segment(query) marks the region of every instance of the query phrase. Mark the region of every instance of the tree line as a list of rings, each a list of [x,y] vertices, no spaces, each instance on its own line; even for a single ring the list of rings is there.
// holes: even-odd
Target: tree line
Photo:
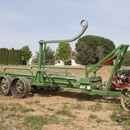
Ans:
[[[0,64],[5,65],[10,65],[8,64],[17,65],[21,65],[22,63],[21,50],[15,50],[14,48],[10,49],[5,48],[1,48],[0,51]]]
[[[114,42],[109,39],[103,37],[90,35],[89,35],[79,38],[75,46],[76,58],[76,63],[83,65],[88,65],[97,63],[99,61],[113,50],[115,49],[115,45]],[[32,55],[32,53],[30,50],[29,46],[25,46],[18,50],[15,50],[13,47],[12,49],[2,48],[0,50],[0,64],[4,64],[6,65],[10,64],[17,65],[23,65],[27,64],[28,61]],[[57,47],[56,52],[52,50],[49,46],[47,46],[46,51],[46,65],[50,65],[48,64],[54,65],[55,61],[54,63],[55,60],[60,60],[64,61],[65,64],[69,64],[68,63],[70,59],[71,48],[69,43],[65,42],[62,42],[58,44],[58,49]],[[123,65],[128,66],[130,66],[130,51],[127,51],[127,52],[124,59]],[[37,51],[36,54],[37,58],[34,60],[32,61],[34,62],[38,61],[38,57],[39,53]]]
[[[27,46],[25,46],[20,49],[13,49],[15,48],[10,49],[4,48],[0,48],[0,64],[3,65],[25,65],[31,56],[32,55],[29,47]]]

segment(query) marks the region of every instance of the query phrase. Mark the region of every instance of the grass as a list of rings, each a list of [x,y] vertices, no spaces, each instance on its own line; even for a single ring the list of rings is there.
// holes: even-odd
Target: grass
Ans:
[[[44,129],[44,125],[53,123],[54,124],[59,124],[60,122],[59,118],[58,118],[55,116],[50,116],[46,115],[46,116],[37,115],[35,116],[26,116],[24,122],[23,123],[24,127],[25,125],[27,130],[29,129],[34,130],[41,130],[43,126]]]
[[[43,116],[39,115],[32,116],[34,115],[27,115],[11,113],[11,114],[6,115],[4,118],[6,121],[6,119],[11,120],[15,120],[16,123],[18,121],[16,120],[22,119],[22,122],[21,122],[24,129],[27,130],[29,129],[34,130],[41,130],[43,126],[43,125],[48,124],[59,124],[61,122],[58,117],[57,117],[54,115],[51,116],[47,115]]]
[[[89,121],[91,121],[95,120],[97,124],[98,123],[99,125],[99,123],[108,122],[106,120],[98,118],[98,116],[94,114],[90,114],[89,117]]]
[[[84,106],[78,103],[77,104],[70,106],[74,109],[81,110],[85,108]]]
[[[28,105],[34,105],[32,104],[39,105],[40,103],[40,101],[38,100],[34,100],[36,101],[26,101],[25,103]]]
[[[24,127],[25,125],[27,129],[35,130],[35,129],[39,130],[43,128],[41,127],[45,124],[47,124],[47,118],[43,118],[45,117],[39,115],[35,116],[29,116],[25,117],[25,119],[23,123]]]
[[[6,118],[18,118],[19,119],[25,117],[22,115],[13,113],[12,114],[8,114],[8,115],[4,117]]]
[[[110,115],[110,119],[113,121],[117,121],[117,114],[119,114],[115,111],[111,113],[113,114]]]
[[[123,111],[123,110],[120,106],[119,104],[112,104],[111,108],[112,112],[111,116],[110,114],[110,118],[113,122],[117,122],[118,118],[117,115],[119,114],[126,113],[126,111]],[[130,130],[130,116],[123,116],[121,119],[122,121],[120,125],[125,129],[123,130]]]
[[[46,110],[53,111],[55,110],[51,108],[47,108],[48,109]]]
[[[106,107],[105,110],[118,111],[122,112],[124,110],[120,107],[122,106],[119,104],[113,103],[115,104],[112,104]]]
[[[42,103],[41,108],[45,108],[45,104],[44,106]]]
[[[9,110],[12,111],[16,111],[14,112],[21,111],[23,113],[29,112],[29,111],[33,112],[36,111],[32,108],[28,108],[25,106],[20,105],[22,104],[16,103],[10,103],[12,104],[8,104],[11,106]]]
[[[29,111],[33,112],[36,111],[32,108],[28,108],[24,106],[24,107],[21,108],[21,112],[24,113],[29,112]]]
[[[56,114],[58,114],[70,117],[77,117],[74,115],[68,110],[64,108],[62,109],[57,111]]]
[[[90,114],[89,118],[92,119],[98,119],[98,116],[93,114]]]
[[[11,103],[9,104],[10,108],[9,110],[12,111],[16,111],[14,112],[19,111],[22,107],[22,105],[18,103]]]
[[[36,101],[27,101],[25,102],[27,106],[28,104],[29,106],[32,105],[30,106],[34,105],[32,106],[36,105],[40,107],[41,108],[45,108],[45,105],[39,103],[41,102],[38,100],[34,100]]]
[[[9,107],[4,105],[0,105],[0,109],[1,111],[5,111],[9,109]]]
[[[9,104],[4,103],[0,103],[0,110],[4,112],[5,112],[4,120],[6,121],[7,120],[11,121],[20,122],[20,124],[21,125],[17,126],[17,123],[14,123],[14,127],[19,128],[17,127],[27,130],[31,129],[32,130],[41,130],[43,128],[44,130],[44,125],[55,124],[60,124],[60,123],[64,125],[66,124],[71,125],[68,119],[72,119],[71,117],[74,117],[76,116],[72,114],[71,111],[67,110],[70,108],[66,105],[68,104],[64,104],[63,109],[59,110],[56,111],[58,112],[53,112],[53,115],[49,116],[51,115],[31,115],[27,112],[32,112],[36,111],[34,109],[30,107],[25,107],[29,105],[30,105],[34,107],[38,105],[41,108],[46,111],[46,110],[50,111],[54,111],[54,109],[50,107],[46,108],[45,105],[41,105],[39,100],[35,100],[35,101],[24,102],[27,104],[25,105],[18,103],[7,103]],[[62,115],[70,117],[66,120],[61,118],[57,117],[57,115]],[[76,108],[80,109],[80,106],[76,106]],[[71,120],[72,123],[73,120]],[[28,114],[23,114],[26,113]],[[76,125],[75,126],[76,128]]]
[[[95,105],[88,106],[88,110],[92,110],[90,111],[94,112],[102,111],[102,105],[100,103],[96,103]]]
[[[117,116],[118,114],[122,114],[118,111],[113,111],[111,115],[110,114],[110,119],[115,122],[117,122],[117,118],[118,120]],[[123,116],[122,119],[122,124],[126,125],[130,125],[130,116]],[[126,113],[126,112],[125,111],[125,113]]]
[[[28,105],[33,105],[34,102],[32,101],[26,101],[25,103]]]
[[[96,121],[97,123],[108,122],[105,120],[101,119],[97,119]]]
[[[39,105],[40,101],[38,100],[36,100],[35,99],[34,104]]]

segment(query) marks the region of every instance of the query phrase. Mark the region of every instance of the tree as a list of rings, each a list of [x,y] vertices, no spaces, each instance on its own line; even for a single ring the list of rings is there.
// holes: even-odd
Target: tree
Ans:
[[[9,49],[8,52],[8,64],[15,65],[22,65],[22,59],[21,54],[21,50],[16,50],[13,48],[11,49]]]
[[[8,51],[8,64],[14,65],[15,63],[16,55],[15,57],[14,50],[15,52],[14,48],[10,49]]]
[[[122,64],[126,66],[130,66],[130,50],[128,51],[127,51]]]
[[[104,48],[101,46],[97,46],[96,51],[96,55],[99,60],[101,60],[104,56]]]
[[[29,46],[25,46],[21,48],[21,52],[22,60],[24,65],[28,63],[26,62],[31,58],[32,54],[30,50]]]
[[[77,54],[76,57],[76,62],[80,64],[85,65],[93,64],[95,62],[94,53],[93,49],[89,46],[87,45],[83,42],[81,42],[76,49]]]
[[[46,50],[46,65],[54,65],[54,61],[55,57],[53,49],[52,51],[51,49],[48,45],[47,47]]]
[[[1,48],[0,51],[0,64],[7,64],[8,60],[8,49],[5,48]]]
[[[6,65],[10,64],[11,65],[18,65],[22,64],[21,53],[21,51],[19,50],[15,50],[14,48],[10,49],[4,48],[0,48],[0,64]]]
[[[19,65],[23,63],[22,62],[21,50],[15,50],[14,53],[15,58],[13,59],[15,59],[14,62],[15,65]]]
[[[54,55],[54,51],[50,48],[50,46],[47,46],[47,48],[46,48],[46,56],[45,56],[46,57],[45,60],[46,60],[46,65],[54,65],[55,55]],[[33,60],[34,63],[36,63],[38,60],[39,53],[38,52],[36,52],[37,56],[36,56],[36,59]],[[44,51],[43,52],[44,52]],[[44,53],[43,54],[44,54]]]
[[[115,49],[115,47],[114,43],[110,40],[106,38],[98,36],[88,35],[86,36],[81,37],[83,38],[79,38],[78,43],[77,41],[75,50],[79,50],[77,49],[79,48],[81,43],[84,43],[85,45],[93,50],[94,54],[90,52],[84,50],[84,55],[88,55],[89,56],[85,58],[93,57],[95,60],[92,60],[92,62],[90,64],[96,63],[100,60],[105,56],[111,52],[111,51]],[[81,58],[82,60],[82,55],[79,55],[79,59]],[[83,51],[81,50],[85,48],[83,47],[82,47],[80,51]],[[84,62],[83,60],[83,62],[82,65]],[[78,51],[77,53],[79,53]]]
[[[58,48],[56,50],[56,58],[59,60],[61,60],[65,62],[65,64],[70,60],[70,56],[71,50],[70,44],[66,42],[62,42],[58,44]]]

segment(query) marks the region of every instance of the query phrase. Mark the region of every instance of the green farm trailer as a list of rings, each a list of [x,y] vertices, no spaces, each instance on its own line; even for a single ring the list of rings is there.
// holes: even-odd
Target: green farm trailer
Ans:
[[[15,68],[7,67],[3,69],[0,74],[0,94],[6,96],[11,95],[16,98],[23,98],[29,95],[31,89],[34,88],[40,89],[43,88],[49,91],[56,91],[61,87],[65,87],[70,88],[79,89],[84,93],[94,94],[115,95],[119,95],[122,107],[127,111],[129,111],[130,109],[130,70],[120,70],[123,60],[125,54],[129,46],[130,45],[121,45],[115,49],[101,60],[97,63],[90,67],[85,66],[85,67],[78,68],[68,67],[70,68],[65,67],[47,66],[45,65],[46,55],[46,46],[47,44],[51,44],[63,42],[72,42],[79,38],[85,31],[88,27],[88,23],[84,20],[82,20],[81,23],[82,27],[83,27],[81,31],[78,35],[71,39],[65,40],[51,40],[47,41],[41,40],[39,42],[39,50],[38,65],[37,67],[24,68]],[[102,77],[98,76],[96,72],[105,65],[110,62],[113,62],[113,67],[110,75],[106,84],[102,82]],[[68,70],[71,69],[76,69],[84,71],[84,77],[80,78],[72,72]],[[11,70],[15,70],[17,72],[11,72]],[[93,76],[90,76],[90,73],[93,73]],[[33,69],[35,68],[36,70],[34,73]],[[29,73],[24,73],[27,72]]]

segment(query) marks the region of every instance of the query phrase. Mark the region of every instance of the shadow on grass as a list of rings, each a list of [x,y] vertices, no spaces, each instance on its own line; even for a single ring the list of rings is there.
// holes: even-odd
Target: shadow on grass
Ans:
[[[119,96],[103,95],[91,94],[83,93],[79,90],[65,88],[61,88],[61,89],[55,92],[50,92],[43,89],[39,90],[38,89],[32,90],[31,91],[29,95],[29,97],[31,97],[35,95],[33,94],[37,94],[42,97],[49,97],[47,98],[54,96],[58,96],[70,98],[74,98],[78,100],[79,101],[93,101],[98,102],[113,103],[118,103],[120,102],[119,97]]]

